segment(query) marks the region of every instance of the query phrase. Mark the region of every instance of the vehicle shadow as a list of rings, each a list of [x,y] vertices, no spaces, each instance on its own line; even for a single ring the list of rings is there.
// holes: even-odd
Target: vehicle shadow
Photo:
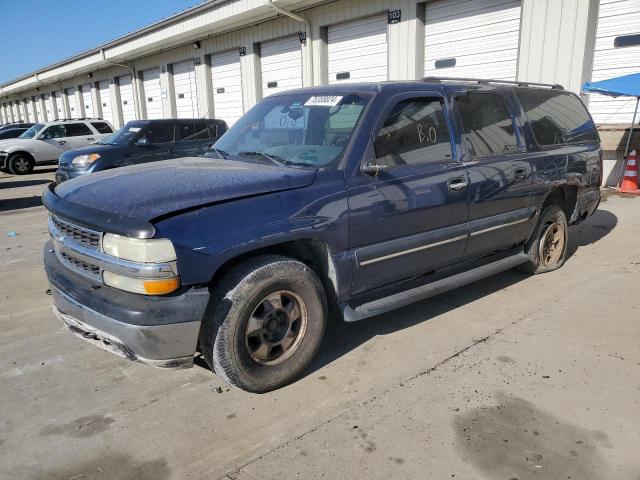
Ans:
[[[607,235],[617,226],[618,220],[617,216],[607,210],[599,209],[589,218],[579,225],[570,227],[569,234],[570,239],[567,251],[567,259],[574,255],[578,248],[595,243]]]
[[[48,184],[52,182],[51,180],[39,179],[34,179],[30,180],[19,180],[10,182],[6,182],[0,183],[0,190],[5,189],[25,187],[31,186],[38,185]]]
[[[27,197],[4,199],[0,199],[0,213],[24,209],[33,207],[42,206],[41,196],[30,196],[32,197]]]

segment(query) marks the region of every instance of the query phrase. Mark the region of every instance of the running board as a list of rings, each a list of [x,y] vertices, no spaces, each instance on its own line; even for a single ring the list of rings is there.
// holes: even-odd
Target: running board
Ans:
[[[422,300],[493,275],[527,262],[531,258],[523,252],[518,254],[453,275],[442,279],[379,299],[368,302],[353,308],[348,304],[342,307],[345,322],[355,322],[373,316],[379,315],[410,304]]]

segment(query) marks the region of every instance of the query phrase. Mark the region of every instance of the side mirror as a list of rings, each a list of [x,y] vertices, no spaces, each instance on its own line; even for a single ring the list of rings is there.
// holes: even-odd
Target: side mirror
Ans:
[[[150,146],[151,144],[147,138],[147,137],[142,136],[144,137],[139,138],[135,143],[135,146],[142,147]]]
[[[374,140],[373,135],[366,149],[365,153],[361,167],[361,171],[365,174],[373,176],[377,178],[381,171],[388,169],[388,166],[383,164],[378,164],[375,152],[374,144]]]

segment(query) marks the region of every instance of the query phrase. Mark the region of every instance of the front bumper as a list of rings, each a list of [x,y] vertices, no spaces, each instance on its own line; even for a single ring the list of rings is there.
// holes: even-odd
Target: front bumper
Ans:
[[[55,173],[55,180],[57,184],[63,183],[65,181],[92,173],[91,171],[87,170],[76,170],[67,168],[63,168],[60,164]]]
[[[121,291],[95,283],[71,271],[61,263],[53,250],[49,241],[44,249],[44,265],[51,287],[55,313],[74,334],[106,350],[125,358],[158,367],[173,368],[183,368],[192,366],[201,323],[209,300],[209,289],[188,289],[180,294],[168,296],[149,297]]]

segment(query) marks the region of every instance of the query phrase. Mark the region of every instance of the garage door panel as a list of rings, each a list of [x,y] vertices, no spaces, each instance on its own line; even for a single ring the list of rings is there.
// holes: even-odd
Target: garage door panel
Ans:
[[[189,60],[179,63],[173,64],[173,79],[177,114],[178,118],[197,118],[199,114],[197,95],[197,89],[195,72],[195,68],[193,60]]]
[[[616,37],[624,35],[637,34],[640,23],[640,0],[601,0],[598,12],[598,19],[593,66],[591,80],[597,81],[628,74],[637,73],[640,69],[640,46],[634,46],[622,48],[616,48],[614,44]],[[622,97],[616,98],[594,94],[589,94],[589,109],[596,124],[617,123],[627,124],[632,121],[635,104],[635,99]]]
[[[109,80],[103,80],[98,83],[98,87],[99,93],[103,119],[113,123],[114,125],[117,123],[113,117],[112,102],[110,90],[109,85]]]
[[[149,119],[160,119],[164,118],[164,114],[162,102],[162,92],[160,80],[160,72],[159,68],[144,70],[142,73],[144,96],[144,100],[146,108],[146,117]]]
[[[132,75],[126,75],[124,76],[118,77],[119,90],[123,121],[125,123],[136,119],[133,89],[132,79]]]
[[[262,43],[260,48],[261,60],[262,88],[264,97],[277,93],[292,89],[303,87],[302,76],[302,46],[297,35],[291,36]]]
[[[464,76],[516,80],[521,8],[520,0],[466,0],[454,2],[440,0],[427,4],[425,30],[425,76]],[[436,68],[436,60],[455,59],[455,67]]]
[[[85,112],[85,116],[91,118],[95,117],[93,109],[93,102],[91,84],[87,84],[82,86],[82,95]]]
[[[343,83],[365,81],[387,81],[388,75],[387,16],[382,14],[376,16],[336,25],[328,26],[328,71],[329,83]],[[336,74],[348,72],[349,78],[338,79]]]
[[[75,96],[76,91],[75,87],[67,89],[67,96],[71,118],[78,118],[79,114],[77,103],[76,94]]]

